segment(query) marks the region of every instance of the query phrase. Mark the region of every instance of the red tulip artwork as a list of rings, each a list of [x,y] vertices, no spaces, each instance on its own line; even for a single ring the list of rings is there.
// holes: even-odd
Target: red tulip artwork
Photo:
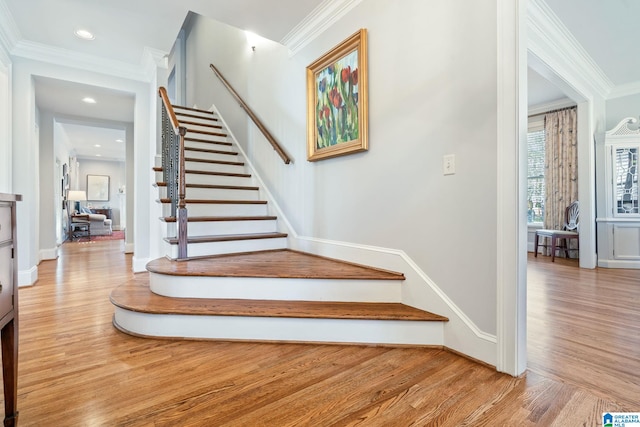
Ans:
[[[367,150],[367,101],[366,92],[367,88],[366,73],[366,29],[361,29],[356,33],[307,68],[308,118],[308,148],[310,161],[361,151]]]
[[[320,71],[316,78],[316,100],[317,148],[320,149],[328,147],[358,139],[359,135],[358,77],[358,52],[354,51]]]

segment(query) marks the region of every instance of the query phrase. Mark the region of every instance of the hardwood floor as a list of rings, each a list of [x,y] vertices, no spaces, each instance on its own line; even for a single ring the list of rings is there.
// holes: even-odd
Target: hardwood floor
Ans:
[[[407,426],[411,425],[468,426],[557,426],[599,425],[602,411],[640,410],[636,396],[640,396],[638,273],[607,270],[582,271],[560,259],[552,265],[549,258],[530,259],[530,371],[516,379],[441,349],[289,344],[239,343],[145,339],[122,334],[111,325],[113,308],[108,299],[112,289],[121,284],[145,283],[148,274],[131,274],[131,256],[123,256],[118,241],[63,244],[60,260],[41,262],[37,286],[20,289],[20,357],[18,390],[19,426]],[[615,325],[621,317],[626,326]]]

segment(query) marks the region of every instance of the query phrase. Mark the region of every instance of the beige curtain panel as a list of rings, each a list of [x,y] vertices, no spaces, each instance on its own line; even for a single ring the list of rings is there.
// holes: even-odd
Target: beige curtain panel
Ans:
[[[547,113],[545,117],[545,132],[546,136],[545,147],[545,183],[546,187],[544,225],[544,229],[562,229],[565,221],[565,208],[578,199],[577,160],[578,153],[577,148],[577,115],[576,106],[558,111]]]

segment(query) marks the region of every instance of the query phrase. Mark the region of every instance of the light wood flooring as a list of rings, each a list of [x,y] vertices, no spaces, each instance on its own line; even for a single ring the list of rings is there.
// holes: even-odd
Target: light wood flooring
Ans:
[[[239,343],[145,339],[122,334],[111,325],[113,307],[109,301],[110,290],[124,283],[145,283],[148,274],[131,274],[131,257],[122,255],[119,241],[63,244],[60,259],[39,264],[39,280],[34,287],[20,289],[19,426],[426,426],[557,426],[599,425],[602,411],[640,410],[640,366],[639,271],[578,270],[574,263],[560,260],[552,265],[548,257],[529,260],[529,285],[530,371],[516,379],[442,349],[290,344]]]

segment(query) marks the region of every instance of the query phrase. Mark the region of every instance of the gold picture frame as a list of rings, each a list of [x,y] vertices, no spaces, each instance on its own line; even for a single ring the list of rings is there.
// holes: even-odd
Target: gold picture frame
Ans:
[[[361,29],[307,67],[307,131],[308,161],[314,161],[368,150],[368,87],[367,64],[367,29]]]

